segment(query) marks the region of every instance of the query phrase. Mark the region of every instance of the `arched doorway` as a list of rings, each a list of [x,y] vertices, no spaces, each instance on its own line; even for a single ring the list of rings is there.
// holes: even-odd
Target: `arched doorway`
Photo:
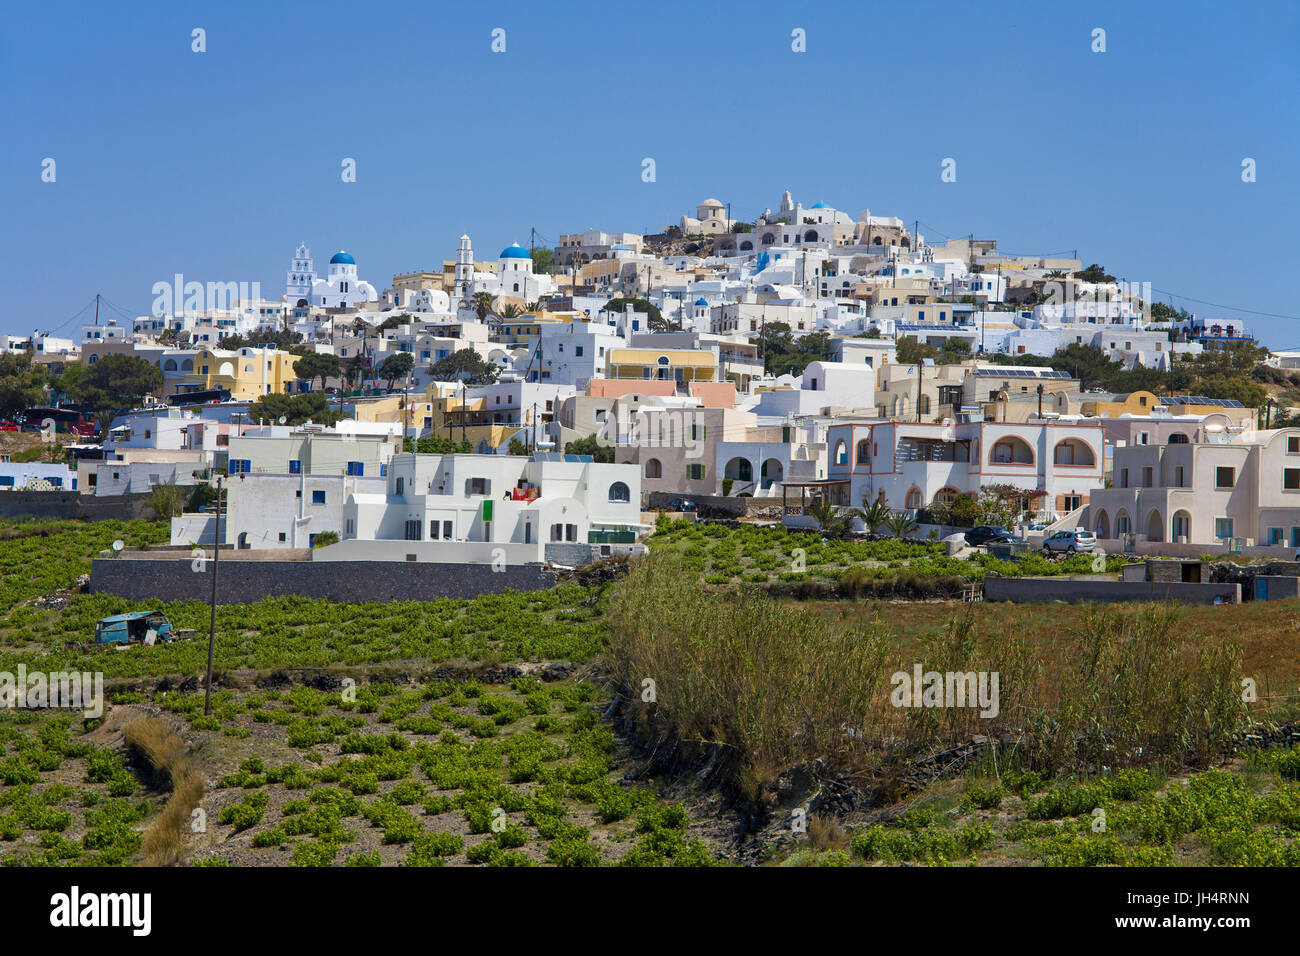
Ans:
[[[1162,517],[1158,510],[1153,510],[1148,516],[1146,526],[1146,532],[1148,540],[1154,542],[1158,542],[1163,540],[1164,532],[1164,526]]]
[[[728,461],[724,469],[724,479],[731,479],[735,481],[752,482],[752,463],[745,458],[737,457]]]
[[[1172,535],[1171,540],[1175,542],[1185,542],[1190,539],[1190,529],[1191,517],[1189,512],[1185,510],[1180,510],[1174,513],[1172,521]]]
[[[1094,527],[1096,536],[1101,539],[1110,539],[1110,526],[1109,517],[1104,509],[1100,509],[1097,514]]]
[[[763,462],[761,468],[761,486],[765,489],[770,487],[773,482],[779,482],[783,480],[783,466],[780,460],[773,458]]]

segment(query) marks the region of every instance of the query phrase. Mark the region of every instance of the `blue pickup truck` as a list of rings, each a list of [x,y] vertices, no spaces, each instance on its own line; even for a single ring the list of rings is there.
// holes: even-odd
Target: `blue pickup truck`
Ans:
[[[148,644],[186,639],[193,635],[194,630],[177,630],[160,610],[127,613],[107,616],[97,623],[95,644],[104,645],[110,644],[125,645],[141,643]]]

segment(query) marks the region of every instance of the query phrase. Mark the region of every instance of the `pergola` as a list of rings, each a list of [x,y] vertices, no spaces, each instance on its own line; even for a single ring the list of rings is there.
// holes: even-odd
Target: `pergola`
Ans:
[[[832,479],[815,481],[797,482],[786,481],[782,483],[782,515],[803,514],[810,501],[821,499],[835,505],[846,506],[850,504],[851,481],[847,479]],[[797,504],[791,504],[791,492],[798,490]]]

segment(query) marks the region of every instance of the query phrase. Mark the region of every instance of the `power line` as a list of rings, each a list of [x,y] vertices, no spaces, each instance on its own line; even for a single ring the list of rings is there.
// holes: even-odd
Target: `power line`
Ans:
[[[1266,317],[1300,321],[1300,316],[1265,312],[1243,308],[1238,306],[1220,304],[1206,301],[1161,289],[1157,289],[1153,287],[1153,291],[1160,294],[1212,307]]]

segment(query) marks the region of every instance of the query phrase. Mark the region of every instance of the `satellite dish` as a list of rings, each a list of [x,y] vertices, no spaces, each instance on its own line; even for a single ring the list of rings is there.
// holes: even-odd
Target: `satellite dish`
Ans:
[[[123,549],[124,545],[123,541],[121,539],[117,539],[112,542],[112,546],[113,550],[119,552]]]
[[[278,423],[283,425],[286,421],[286,416],[281,415],[278,420]]]

